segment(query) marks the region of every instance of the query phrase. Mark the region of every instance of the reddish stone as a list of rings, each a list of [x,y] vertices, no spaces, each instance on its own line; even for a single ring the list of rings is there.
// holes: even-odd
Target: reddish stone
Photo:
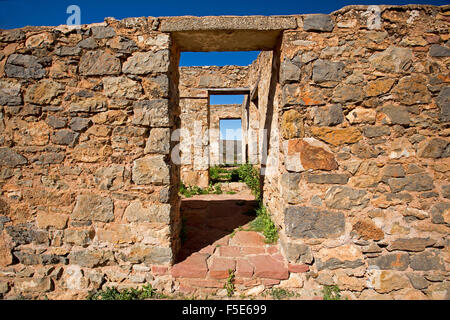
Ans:
[[[211,279],[192,279],[186,278],[188,279],[178,279],[179,282],[187,287],[191,287],[210,288],[223,288],[224,285],[222,281],[215,280]]]
[[[199,253],[202,253],[212,255],[214,253],[215,249],[215,247],[211,245],[208,246],[200,250]]]
[[[273,279],[279,279],[281,280],[289,278],[289,273],[287,268],[284,263],[276,259],[269,255],[260,255],[256,256],[250,256],[248,259],[253,265],[255,269],[255,276],[257,277]]]
[[[272,255],[278,253],[279,251],[278,252],[278,247],[276,246],[269,246],[269,248],[268,246],[266,250],[267,252],[267,253]]]
[[[440,37],[441,36],[437,35],[431,34],[433,35],[427,35],[425,38],[428,43],[433,44],[438,44],[440,41]]]
[[[272,255],[273,258],[281,262],[284,262],[285,259],[284,258],[281,254],[277,253],[277,254]]]
[[[236,262],[236,276],[246,278],[251,278],[253,275],[254,270],[253,267],[247,260],[243,259],[238,259]]]
[[[265,245],[264,236],[256,232],[252,231],[238,231],[230,241],[230,245],[241,246],[263,246]]]
[[[153,274],[156,275],[165,275],[167,273],[168,269],[168,267],[162,266],[152,266],[151,269]]]
[[[308,272],[309,270],[309,266],[304,264],[291,264],[289,263],[288,267],[288,271],[292,273],[301,273]]]
[[[272,279],[262,279],[262,284],[264,284],[266,286],[270,287],[276,285],[278,285],[280,282],[280,280]]]
[[[243,256],[249,255],[252,254],[264,254],[266,251],[264,247],[243,247],[241,250]]]
[[[186,260],[173,266],[171,272],[172,276],[176,278],[182,277],[183,278],[205,278],[208,271],[206,260],[208,256],[207,254],[196,253],[187,258]]]
[[[253,287],[261,284],[261,280],[259,279],[249,279],[235,278],[235,279],[234,283],[237,284],[243,285],[245,287]]]
[[[302,139],[291,139],[288,143],[288,155],[294,155],[299,153],[300,159],[302,165],[305,170],[311,169],[322,170],[335,170],[338,168],[338,164],[335,159],[333,154],[327,151],[320,147],[310,145],[310,144]]]
[[[232,259],[223,258],[219,257],[214,257],[212,261],[211,265],[209,269],[209,274],[211,278],[220,279],[226,279],[229,275],[229,270],[235,271],[236,262]]]
[[[219,248],[219,252],[220,256],[227,257],[238,257],[242,256],[240,247],[232,246],[225,246]]]

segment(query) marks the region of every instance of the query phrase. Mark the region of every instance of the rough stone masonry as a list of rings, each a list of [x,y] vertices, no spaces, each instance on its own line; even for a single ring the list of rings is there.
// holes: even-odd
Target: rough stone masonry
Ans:
[[[242,110],[248,146],[263,173],[263,198],[280,232],[279,244],[289,265],[289,279],[272,283],[289,283],[306,294],[320,290],[322,286],[336,284],[350,299],[449,299],[450,149],[449,6],[410,5],[406,6],[349,6],[328,15],[213,17],[107,18],[104,23],[71,27],[28,27],[0,32],[0,295],[5,298],[84,298],[89,290],[113,286],[124,288],[148,282],[169,293],[180,289],[170,270],[180,245],[180,165],[170,157],[178,142],[171,139],[172,134],[196,116],[210,127],[208,89],[246,87],[250,92]],[[203,70],[178,68],[180,51],[212,51],[263,50],[250,67],[213,67]],[[208,163],[187,168],[202,171],[192,179],[206,179]],[[199,143],[208,148],[209,141]],[[264,129],[268,134],[254,133]],[[258,147],[250,148],[250,140]]]

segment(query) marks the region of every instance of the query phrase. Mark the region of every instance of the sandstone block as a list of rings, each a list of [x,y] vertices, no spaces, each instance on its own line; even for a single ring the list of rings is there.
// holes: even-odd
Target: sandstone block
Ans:
[[[96,51],[89,51],[82,55],[79,66],[79,74],[89,76],[102,75],[115,75],[120,73],[121,69],[121,64],[119,59],[108,53],[100,50]]]
[[[147,74],[163,73],[168,71],[169,61],[169,50],[162,50],[155,52],[137,52],[132,55],[123,65],[122,71],[126,74],[144,75]]]
[[[136,184],[141,185],[146,185],[150,184],[161,185],[170,184],[170,172],[168,164],[165,161],[163,155],[154,155],[152,156],[148,156],[134,161],[132,172],[132,179]]]
[[[334,22],[329,15],[323,14],[312,14],[308,15],[305,15],[303,21],[303,29],[306,31],[318,31],[329,32],[333,30],[334,26]]]
[[[109,222],[114,220],[114,205],[113,201],[109,198],[96,195],[78,195],[75,206],[72,213],[72,219],[82,221],[92,221]]]

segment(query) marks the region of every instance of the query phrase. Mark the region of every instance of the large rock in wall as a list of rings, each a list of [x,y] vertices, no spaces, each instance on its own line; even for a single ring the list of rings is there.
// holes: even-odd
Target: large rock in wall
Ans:
[[[169,87],[169,83],[178,81],[178,53],[169,35],[147,30],[148,19],[112,21],[95,26],[83,26],[79,29],[34,27],[2,32],[0,36],[0,120],[1,124],[0,147],[1,188],[0,199],[0,283],[5,284],[0,295],[16,297],[82,297],[90,290],[108,286],[135,286],[146,281],[153,281],[152,268],[168,267],[173,261],[177,248],[178,216],[178,168],[170,159],[170,136],[178,120],[178,93]]]
[[[448,194],[449,168],[448,108],[449,10],[443,7],[406,6],[395,9],[374,6],[370,8],[351,6],[329,15],[308,15],[298,19],[299,27],[296,31],[285,31],[282,39],[280,77],[282,100],[279,128],[282,133],[280,163],[280,186],[266,187],[273,191],[281,189],[278,200],[284,202],[284,209],[273,212],[276,221],[282,221],[281,240],[286,257],[293,263],[299,262],[299,252],[311,252],[313,259],[307,262],[317,285],[337,284],[350,298],[372,299],[449,299],[450,288],[446,273],[449,269],[449,199]]]

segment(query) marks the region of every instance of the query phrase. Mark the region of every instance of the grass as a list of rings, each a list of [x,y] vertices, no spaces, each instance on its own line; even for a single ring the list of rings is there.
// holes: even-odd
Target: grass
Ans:
[[[180,184],[180,188],[179,193],[187,198],[189,198],[195,195],[214,194],[223,194],[223,192],[220,184],[211,184],[206,188],[204,189],[200,187],[196,186],[186,186],[182,181]]]
[[[296,296],[295,295],[295,293],[289,290],[282,288],[272,288],[268,293],[273,299],[280,300],[281,300]]]
[[[323,300],[341,300],[341,296],[339,287],[336,285],[331,285],[327,286],[324,286],[323,289],[322,294],[323,292]]]
[[[108,288],[94,292],[90,292],[86,300],[135,300],[158,299],[164,299],[168,297],[158,292],[149,284],[148,284],[139,289],[135,288],[125,289],[120,291],[116,288]]]

